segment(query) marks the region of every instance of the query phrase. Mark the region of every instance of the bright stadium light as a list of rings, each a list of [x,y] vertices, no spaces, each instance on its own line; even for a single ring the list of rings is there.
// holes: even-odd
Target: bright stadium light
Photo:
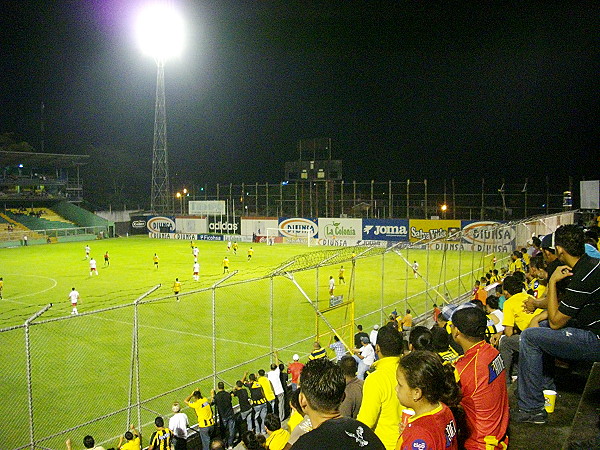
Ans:
[[[141,13],[136,24],[136,30],[139,43],[144,54],[154,57],[158,61],[164,61],[169,58],[177,56],[180,54],[183,47],[184,37],[184,24],[181,16],[169,3],[152,3],[145,8]]]
[[[139,43],[144,53],[153,57],[157,65],[157,78],[152,170],[151,208],[152,212],[166,213],[174,209],[173,200],[169,193],[168,157],[167,148],[166,106],[164,80],[164,68],[165,60],[179,55],[183,47],[184,27],[183,20],[180,14],[171,6],[169,1],[150,3],[141,13],[137,21],[136,30]]]

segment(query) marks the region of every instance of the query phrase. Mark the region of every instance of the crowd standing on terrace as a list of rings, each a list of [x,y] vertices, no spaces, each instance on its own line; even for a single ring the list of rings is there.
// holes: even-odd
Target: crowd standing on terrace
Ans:
[[[174,415],[168,418],[156,417],[154,432],[145,440],[133,426],[119,439],[116,449],[140,449],[147,441],[151,450],[184,449],[191,434],[198,433],[204,449],[401,449],[456,449],[483,450],[504,449],[510,447],[509,422],[524,422],[542,425],[548,422],[543,390],[555,389],[552,373],[554,362],[600,361],[600,265],[597,228],[586,231],[576,225],[563,225],[552,234],[534,238],[530,245],[512,253],[509,267],[497,268],[495,259],[487,272],[475,282],[471,301],[460,305],[434,305],[428,326],[417,325],[409,309],[402,318],[393,310],[386,325],[375,324],[369,334],[358,324],[352,348],[347,348],[338,335],[325,347],[315,341],[305,363],[296,353],[288,364],[284,364],[276,352],[268,372],[261,368],[254,373],[245,373],[229,387],[222,381],[208,394],[197,388],[182,401],[196,412],[197,427],[188,428],[187,418],[178,403],[171,405]],[[84,447],[101,450],[90,435],[83,440]],[[516,397],[517,409],[509,409],[509,391]]]

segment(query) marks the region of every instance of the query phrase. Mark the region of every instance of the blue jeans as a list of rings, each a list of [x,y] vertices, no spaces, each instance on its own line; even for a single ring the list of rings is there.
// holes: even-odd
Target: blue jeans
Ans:
[[[525,329],[521,334],[519,353],[518,401],[519,409],[529,411],[538,410],[544,408],[544,400],[543,391],[554,382],[548,370],[545,366],[544,359],[549,356],[569,360],[600,361],[600,338],[594,332],[568,327],[557,330],[543,327]]]
[[[359,380],[364,380],[364,375],[366,372],[370,367],[370,366],[365,364],[362,359],[360,359],[357,355],[353,355],[353,358],[357,361],[358,365],[357,378],[361,379]]]
[[[212,424],[211,426],[205,427],[200,427],[198,428],[202,445],[202,449],[204,450],[208,450],[210,447],[210,435],[212,432],[214,426]]]
[[[254,431],[253,418],[253,408],[252,408],[247,411],[243,412],[240,413],[241,417],[241,419],[246,421],[247,425],[247,430],[250,431]]]
[[[255,432],[258,433],[262,433],[264,429],[265,425],[264,424],[267,413],[267,403],[262,403],[264,404],[254,405],[255,417],[255,421],[256,425]],[[259,425],[259,423],[258,418],[259,420],[259,416],[261,420]]]
[[[226,442],[228,442],[230,447],[233,447],[233,445],[235,437],[235,423],[236,425],[235,417],[233,417],[226,419],[222,419],[222,422],[224,430],[227,430],[228,434],[228,438]],[[225,436],[222,436],[224,441],[225,441]]]

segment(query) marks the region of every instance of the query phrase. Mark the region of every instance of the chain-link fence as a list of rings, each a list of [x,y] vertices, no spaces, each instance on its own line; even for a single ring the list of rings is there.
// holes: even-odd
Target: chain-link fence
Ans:
[[[410,308],[414,316],[429,315],[433,302],[442,305],[469,292],[475,280],[495,264],[497,268],[506,265],[506,258],[515,245],[525,245],[532,235],[551,233],[559,225],[572,222],[573,214],[561,214],[463,232],[436,240],[398,243],[385,247],[354,247],[320,251],[294,257],[263,277],[237,282],[235,271],[211,287],[174,296],[148,298],[156,287],[127,304],[83,314],[44,320],[43,314],[49,305],[22,325],[0,330],[3,350],[0,354],[2,374],[0,414],[5,421],[0,431],[0,448],[62,449],[68,436],[78,443],[89,433],[105,448],[116,446],[118,438],[132,422],[148,439],[156,415],[169,415],[172,402],[181,401],[197,387],[206,395],[221,379],[229,387],[247,371],[268,370],[276,355],[284,362],[290,361],[294,352],[306,357],[316,337],[327,348],[335,331],[350,347],[357,322],[369,330],[372,325],[385,323],[387,315],[395,308],[400,314]],[[332,275],[336,280],[335,293],[352,306],[325,313],[330,301],[329,279]],[[345,285],[337,279],[340,267],[345,266]],[[509,237],[512,246],[509,250],[504,243]],[[414,260],[420,264],[414,271]]]
[[[559,213],[565,209],[565,192],[572,192],[577,180],[569,180],[532,179],[484,179],[468,178],[459,180],[439,178],[432,179],[418,179],[363,182],[319,179],[277,183],[224,184],[193,186],[188,196],[175,206],[174,213],[186,214],[188,200],[224,200],[227,206],[227,216],[325,217],[385,218],[427,219],[434,215],[446,219],[479,220],[517,220],[535,215]],[[572,198],[572,204],[577,204],[579,198]]]

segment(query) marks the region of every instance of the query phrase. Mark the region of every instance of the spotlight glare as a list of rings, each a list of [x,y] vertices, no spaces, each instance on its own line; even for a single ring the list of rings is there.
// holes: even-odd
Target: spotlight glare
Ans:
[[[172,7],[165,3],[155,2],[142,11],[137,21],[136,30],[139,43],[143,52],[161,61],[173,57],[178,56],[181,52],[183,45],[184,28],[182,16]]]

